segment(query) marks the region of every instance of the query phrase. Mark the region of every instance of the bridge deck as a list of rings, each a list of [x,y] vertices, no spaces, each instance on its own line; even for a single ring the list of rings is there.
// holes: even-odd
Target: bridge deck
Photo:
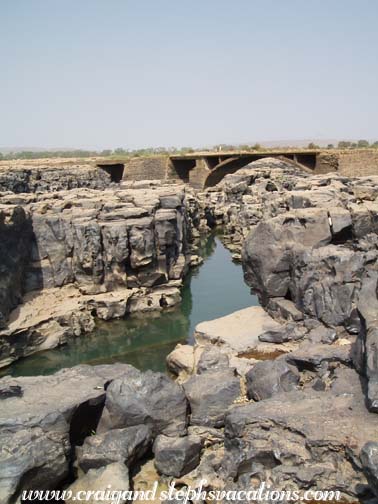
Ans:
[[[281,156],[298,154],[299,155],[309,155],[316,156],[319,152],[323,152],[324,149],[315,150],[293,149],[286,149],[284,150],[266,150],[244,151],[235,150],[233,151],[198,151],[191,153],[179,154],[175,154],[169,155],[169,158],[173,160],[198,159],[206,157],[232,157],[236,156],[238,157],[261,156],[261,157],[270,156],[274,157]]]

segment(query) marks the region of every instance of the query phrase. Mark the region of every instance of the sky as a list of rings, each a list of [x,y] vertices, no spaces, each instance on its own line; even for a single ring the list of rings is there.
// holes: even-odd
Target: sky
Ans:
[[[152,146],[204,146],[217,144],[308,139],[378,139],[378,133],[378,2],[374,0],[48,0],[0,0],[0,146],[20,146],[54,148],[138,148]]]

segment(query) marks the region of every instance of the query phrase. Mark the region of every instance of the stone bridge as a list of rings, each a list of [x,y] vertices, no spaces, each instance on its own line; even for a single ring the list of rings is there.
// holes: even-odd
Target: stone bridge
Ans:
[[[198,152],[182,155],[160,156],[140,158],[133,158],[126,160],[105,159],[97,162],[96,165],[110,173],[114,182],[152,179],[181,181],[199,189],[213,186],[220,182],[226,174],[232,173],[254,161],[268,157],[274,157],[288,161],[307,172],[318,174],[319,173],[337,172],[347,176],[378,175],[378,149],[344,150],[299,150],[274,150],[249,152],[245,151],[219,152]]]
[[[275,151],[277,152],[256,153],[246,152],[234,152],[224,153],[220,152],[214,153],[170,156],[170,161],[173,167],[174,172],[184,181],[197,188],[204,188],[213,186],[220,182],[226,174],[234,173],[236,171],[254,161],[268,157],[277,157],[291,162],[307,171],[315,170],[317,153],[315,151],[311,152],[291,153]]]

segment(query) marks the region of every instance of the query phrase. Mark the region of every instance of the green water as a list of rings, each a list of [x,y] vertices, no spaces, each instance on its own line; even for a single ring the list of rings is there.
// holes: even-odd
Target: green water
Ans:
[[[257,297],[250,294],[250,290],[244,282],[241,265],[232,262],[230,253],[216,236],[211,236],[202,242],[200,253],[205,260],[201,266],[192,270],[186,278],[182,292],[182,303],[171,310],[152,314],[133,315],[125,319],[108,322],[98,322],[96,330],[91,334],[82,336],[59,348],[38,353],[18,361],[8,368],[3,370],[2,374],[27,375],[50,374],[60,369],[82,363],[91,364],[100,364],[118,362],[129,363],[142,370],[149,369],[160,371],[165,371],[165,356],[179,343],[192,342],[192,335],[195,327],[199,322],[216,318],[246,307],[258,304]]]

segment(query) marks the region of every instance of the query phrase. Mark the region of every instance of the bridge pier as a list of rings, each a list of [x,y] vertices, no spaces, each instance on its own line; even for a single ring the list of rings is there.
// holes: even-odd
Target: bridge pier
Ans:
[[[206,163],[206,158],[200,158],[196,160],[194,168],[189,172],[189,184],[193,187],[197,189],[201,189],[205,187],[206,181],[208,177],[211,173],[211,169],[209,167],[207,161]]]

